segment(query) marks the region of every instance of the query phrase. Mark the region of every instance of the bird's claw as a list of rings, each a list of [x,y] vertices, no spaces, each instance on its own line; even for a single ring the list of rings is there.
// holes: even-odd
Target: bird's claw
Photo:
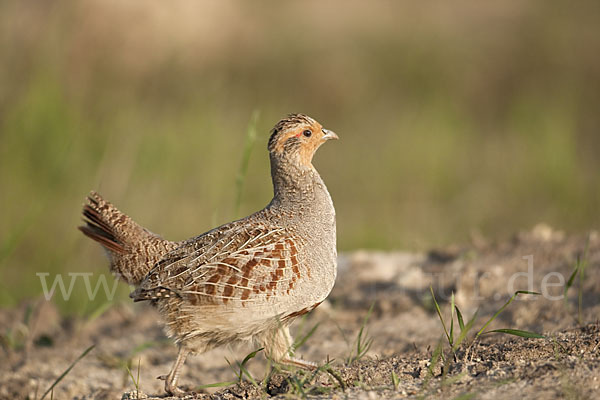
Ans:
[[[167,375],[161,375],[156,378],[156,379],[165,381],[165,390],[169,395],[176,396],[181,396],[185,394],[185,391],[179,388],[178,386],[174,385],[172,381],[169,381],[169,376]]]

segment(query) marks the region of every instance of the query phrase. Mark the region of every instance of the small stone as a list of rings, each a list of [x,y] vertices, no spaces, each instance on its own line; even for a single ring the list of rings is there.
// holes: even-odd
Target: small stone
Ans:
[[[129,392],[125,392],[122,397],[121,400],[137,400],[148,399],[148,395],[147,395],[141,391],[134,390]]]

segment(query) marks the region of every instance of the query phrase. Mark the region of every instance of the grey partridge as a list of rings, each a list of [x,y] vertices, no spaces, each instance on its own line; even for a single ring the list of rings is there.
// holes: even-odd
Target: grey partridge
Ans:
[[[203,352],[220,345],[253,339],[264,347],[266,355],[274,361],[310,368],[315,364],[293,358],[292,340],[288,327],[293,320],[317,307],[329,294],[334,284],[337,266],[335,209],[329,193],[321,177],[312,164],[313,154],[326,140],[339,138],[334,132],[324,129],[317,121],[303,114],[292,114],[275,124],[268,142],[274,197],[265,208],[247,217],[221,226],[183,242],[170,242],[143,228],[97,194],[91,193],[83,211],[85,226],[79,227],[83,233],[103,245],[109,255],[112,271],[119,277],[137,288],[129,295],[135,301],[151,300],[165,319],[167,333],[180,346],[177,358],[165,381],[165,390],[171,394],[182,394],[177,386],[178,376],[188,354]]]

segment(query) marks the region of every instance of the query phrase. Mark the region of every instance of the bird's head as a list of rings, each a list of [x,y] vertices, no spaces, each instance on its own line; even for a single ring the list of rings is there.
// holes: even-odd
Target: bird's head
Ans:
[[[272,160],[291,162],[306,167],[312,167],[312,158],[317,149],[326,141],[332,139],[338,139],[338,136],[332,131],[323,128],[321,124],[309,116],[302,114],[291,114],[278,122],[273,129],[269,140],[268,147]]]

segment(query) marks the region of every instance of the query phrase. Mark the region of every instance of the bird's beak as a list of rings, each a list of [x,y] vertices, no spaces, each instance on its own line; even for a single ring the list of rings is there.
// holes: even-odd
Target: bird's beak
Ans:
[[[330,130],[326,129],[323,128],[322,130],[324,134],[323,139],[324,140],[337,139],[335,140],[339,139],[339,138],[336,133]]]

